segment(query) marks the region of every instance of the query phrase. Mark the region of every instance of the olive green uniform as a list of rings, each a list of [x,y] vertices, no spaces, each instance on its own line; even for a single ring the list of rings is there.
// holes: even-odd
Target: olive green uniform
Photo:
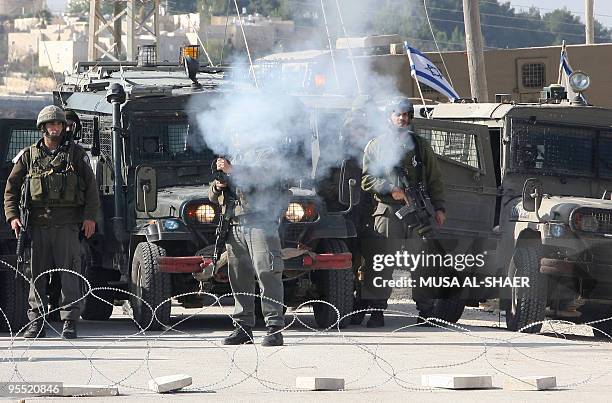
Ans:
[[[235,300],[234,321],[243,326],[253,327],[255,323],[255,300],[253,295],[256,290],[256,281],[258,281],[261,295],[261,306],[267,326],[285,327],[283,309],[284,293],[282,279],[284,267],[281,255],[281,245],[278,233],[279,217],[287,208],[287,193],[282,191],[277,179],[266,183],[265,172],[266,168],[265,164],[275,157],[270,149],[249,151],[236,156],[232,160],[231,182],[240,181],[232,184],[232,189],[236,189],[236,196],[230,196],[228,190],[221,191],[212,184],[209,189],[210,200],[223,206],[223,213],[232,217],[232,226],[226,244],[228,255],[228,269],[230,282]],[[233,213],[227,214],[227,209],[232,209]]]
[[[418,136],[407,134],[403,138],[391,131],[374,139],[366,146],[363,163],[362,189],[373,194],[378,204],[374,213],[374,231],[385,240],[385,253],[393,253],[401,249],[414,253],[427,251],[428,247],[423,240],[395,216],[395,212],[406,203],[392,199],[391,192],[394,187],[404,188],[404,183],[400,177],[397,168],[408,178],[409,185],[413,186],[422,180],[435,210],[444,210],[444,189],[441,175],[434,152],[426,140]],[[366,286],[362,291],[362,298],[382,301],[380,308],[386,308],[386,300],[390,297],[392,289],[388,287],[377,287],[371,286],[374,277],[379,276],[390,280],[393,271],[392,267],[379,274],[370,270],[366,271],[364,282]],[[413,289],[413,296],[420,311],[428,311],[433,307],[426,297],[420,297]],[[416,147],[419,148],[421,179],[417,168]],[[394,157],[400,162],[394,166]],[[417,269],[416,275],[422,275]]]
[[[33,145],[21,151],[7,181],[4,197],[4,205],[7,222],[19,217],[19,207],[22,185],[26,176],[29,176],[31,197],[29,227],[31,235],[31,265],[30,269],[32,278],[29,297],[30,309],[28,313],[30,320],[37,319],[46,309],[47,303],[46,288],[48,283],[47,276],[38,277],[42,272],[52,269],[63,269],[81,272],[81,248],[79,237],[81,223],[85,220],[96,220],[99,206],[99,197],[94,175],[85,152],[80,146],[65,142],[54,152],[48,151],[42,139]],[[60,313],[62,319],[78,320],[81,303],[71,303],[82,297],[82,283],[77,275],[61,271],[62,295],[61,305],[65,306]]]

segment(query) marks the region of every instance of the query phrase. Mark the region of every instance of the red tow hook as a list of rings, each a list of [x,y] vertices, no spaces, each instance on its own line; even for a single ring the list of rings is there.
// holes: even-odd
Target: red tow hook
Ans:
[[[317,254],[313,256],[304,254],[302,262],[305,269],[320,269],[324,270],[327,269],[331,270],[340,269],[348,269],[352,268],[352,254],[348,252],[344,253],[330,254]]]
[[[202,263],[204,267],[212,263],[212,259],[200,256],[190,256],[186,257],[158,257],[159,271],[166,273],[191,273],[202,272],[203,270]]]

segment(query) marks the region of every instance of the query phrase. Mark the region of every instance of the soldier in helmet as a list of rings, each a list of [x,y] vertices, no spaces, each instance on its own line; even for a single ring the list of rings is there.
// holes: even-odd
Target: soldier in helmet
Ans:
[[[446,221],[443,183],[434,153],[428,142],[411,131],[411,121],[415,115],[412,103],[406,98],[400,97],[393,100],[387,105],[386,114],[389,120],[387,132],[369,142],[365,150],[363,164],[362,189],[373,194],[378,204],[374,213],[374,229],[385,241],[385,250],[390,253],[403,249],[411,253],[419,253],[428,248],[417,234],[395,215],[398,210],[412,201],[407,199],[405,192],[406,187],[419,186],[424,187],[429,196],[435,212],[435,220],[440,227]],[[373,277],[381,274],[367,271],[362,292],[361,299],[371,299],[369,306],[373,308],[386,309],[388,299],[391,294],[392,288],[376,286]],[[413,288],[413,298],[416,302],[421,317],[430,317],[433,313],[433,299]],[[382,311],[374,311],[368,324],[369,327],[384,327],[384,317]],[[394,268],[389,266],[382,277],[390,277]]]
[[[54,272],[50,274],[50,281],[48,286],[49,308],[50,313],[48,317],[49,321],[60,321],[60,314],[59,310],[61,298],[61,273],[57,272]],[[66,140],[79,140],[82,126],[77,113],[73,110],[65,110],[66,121],[67,121],[65,132]]]
[[[30,267],[32,279],[30,286],[28,318],[32,322],[23,335],[27,338],[45,337],[44,317],[47,304],[46,289],[49,280],[44,276],[34,281],[42,272],[52,269],[62,269],[80,272],[81,265],[79,231],[83,231],[85,238],[91,237],[95,230],[99,201],[95,178],[84,150],[67,138],[65,133],[67,122],[65,113],[61,108],[51,105],[42,109],[38,116],[37,125],[43,137],[34,144],[22,150],[15,158],[15,164],[7,181],[4,198],[5,218],[18,237],[22,224],[19,217],[19,206],[22,185],[27,176],[30,186],[30,218],[31,256]],[[76,324],[80,315],[80,301],[82,295],[79,276],[61,270],[61,318],[64,322],[62,334],[63,338],[75,338],[77,334]]]
[[[70,136],[74,140],[80,140],[80,134],[82,127],[80,119],[77,113],[73,110],[67,110],[65,111],[67,123],[66,128],[66,134]]]

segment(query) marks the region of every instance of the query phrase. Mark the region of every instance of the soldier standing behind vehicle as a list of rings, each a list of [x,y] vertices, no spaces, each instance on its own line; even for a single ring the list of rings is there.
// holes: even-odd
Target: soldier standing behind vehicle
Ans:
[[[235,309],[233,318],[236,328],[222,343],[226,345],[234,345],[252,343],[253,339],[252,330],[255,324],[255,288],[257,279],[261,292],[261,306],[268,331],[262,342],[262,346],[283,346],[283,338],[281,331],[285,326],[283,308],[284,295],[282,277],[284,267],[281,257],[281,246],[278,231],[280,217],[287,207],[288,196],[277,179],[281,168],[272,166],[277,159],[273,150],[256,146],[248,147],[235,141],[235,146],[241,147],[231,160],[220,158],[216,160],[216,168],[228,176],[229,180],[214,180],[209,189],[210,200],[223,206],[223,215],[231,220],[231,226],[226,245],[230,283],[235,299]],[[273,174],[266,174],[266,170],[275,170]]]
[[[32,322],[24,334],[25,338],[45,337],[44,318],[47,302],[46,290],[49,277],[44,276],[33,282],[42,272],[52,269],[72,270],[81,273],[81,264],[79,230],[83,231],[87,239],[95,232],[99,200],[95,178],[84,150],[65,135],[67,121],[64,111],[59,107],[51,105],[42,109],[38,115],[37,126],[43,135],[42,139],[20,152],[15,159],[15,164],[7,181],[4,200],[6,219],[17,236],[23,227],[19,217],[20,191],[26,179],[30,183],[30,219],[31,247],[30,268],[32,281],[30,285],[28,317]],[[76,301],[82,298],[80,277],[62,270],[61,277],[62,308],[60,315],[64,322],[62,338],[76,338],[81,303]]]
[[[411,253],[418,253],[428,248],[417,234],[394,214],[409,202],[405,193],[406,187],[424,185],[435,211],[435,220],[440,227],[446,219],[444,205],[444,190],[441,176],[433,150],[427,142],[412,131],[410,123],[414,115],[414,107],[408,99],[399,96],[387,105],[386,113],[389,118],[389,128],[388,132],[370,141],[366,147],[363,164],[362,189],[372,193],[378,205],[374,213],[374,231],[386,239],[384,249],[391,253],[404,249]],[[368,270],[364,282],[363,299],[371,299],[369,306],[373,308],[385,309],[392,290],[390,287],[376,287],[373,283],[373,277],[381,275]],[[434,308],[433,300],[418,288],[412,291],[421,318],[432,316]],[[369,327],[384,327],[384,316],[382,311],[372,312]],[[383,274],[384,278],[390,279],[394,267],[388,267]],[[418,268],[414,274],[418,277],[423,274]]]

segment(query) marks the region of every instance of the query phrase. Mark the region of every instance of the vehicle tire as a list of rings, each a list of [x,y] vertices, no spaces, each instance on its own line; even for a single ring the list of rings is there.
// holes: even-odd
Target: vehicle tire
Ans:
[[[315,283],[323,300],[336,307],[339,313],[330,306],[322,303],[317,303],[313,304],[314,317],[318,326],[325,329],[337,325],[338,320],[353,311],[355,283],[354,273],[351,268],[343,270],[321,270],[316,273],[316,279]],[[323,248],[319,253],[345,253],[350,251],[344,241],[332,239],[324,241]],[[340,329],[346,327],[350,321],[350,317],[346,316],[339,324]]]
[[[9,327],[5,320],[8,319],[11,331],[14,335],[28,322],[27,311],[29,308],[28,298],[29,288],[29,283],[19,274],[15,278],[15,273],[11,270],[0,270],[0,306],[7,318],[0,314],[0,332],[9,332]]]
[[[156,307],[171,296],[171,280],[169,274],[160,272],[157,258],[161,256],[166,256],[166,251],[154,243],[146,242],[141,242],[137,246],[133,257],[131,271],[131,292],[142,299],[131,297],[130,301],[135,321],[145,330],[159,330],[170,323],[171,305],[171,301],[167,301],[162,305],[158,307],[154,319],[152,310],[156,310]],[[147,306],[142,300],[146,301],[151,307]]]
[[[543,253],[541,244],[518,245],[511,260],[508,275],[510,278],[519,277],[529,277],[529,287],[516,287],[511,289],[511,297],[506,306],[506,325],[509,330],[516,331],[535,322],[543,321],[545,318],[545,311],[547,303],[547,277],[540,272],[540,263]],[[541,329],[541,325],[535,325],[528,328],[524,329],[524,333],[538,333]]]
[[[109,290],[97,290],[87,296],[81,314],[82,319],[87,320],[93,320],[104,321],[109,319],[112,315],[114,299],[114,292]],[[108,282],[105,274],[96,270],[91,270],[86,272],[86,277],[89,281],[92,288],[103,287],[108,287]],[[108,304],[96,298],[91,294],[95,293],[99,297],[110,304]],[[85,284],[85,292],[88,290]]]
[[[464,311],[465,307],[465,300],[459,296],[452,296],[452,297],[441,299],[434,299],[434,307],[433,316],[442,320],[452,323],[456,323],[461,317]]]
[[[588,324],[593,327],[594,337],[609,339],[612,337],[612,306],[606,305],[587,303],[578,309],[582,313],[581,318],[583,323],[605,319],[604,321]]]

